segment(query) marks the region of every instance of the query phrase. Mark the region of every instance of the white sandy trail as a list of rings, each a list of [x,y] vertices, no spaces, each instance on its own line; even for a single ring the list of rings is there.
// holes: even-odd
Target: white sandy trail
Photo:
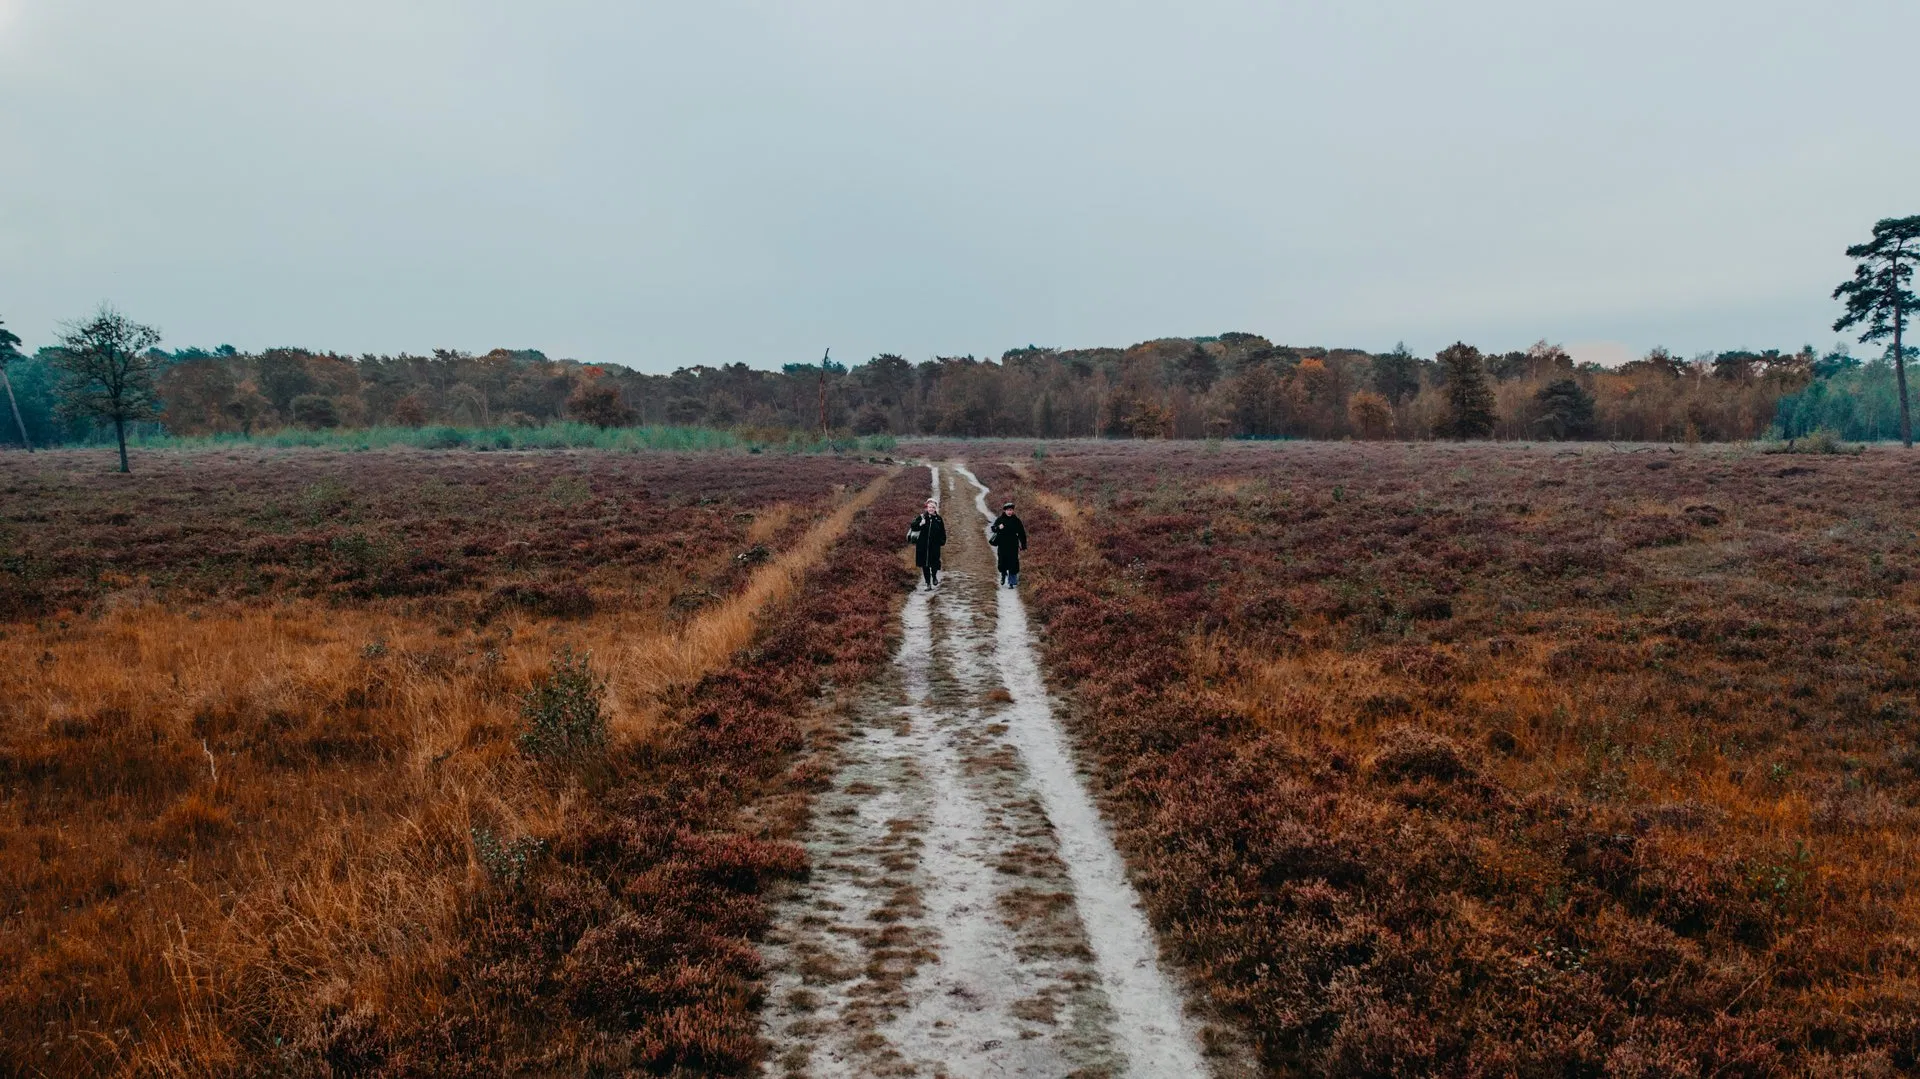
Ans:
[[[902,612],[904,638],[889,673],[875,682],[846,721],[833,788],[820,794],[806,841],[814,868],[808,881],[782,898],[767,946],[769,1074],[789,1076],[1063,1077],[1068,1076],[1192,1077],[1208,1074],[1172,986],[1158,969],[1153,938],[1109,836],[1079,778],[1048,699],[1018,593],[1001,589],[988,605],[990,546],[963,523],[950,530],[948,566],[939,591],[915,590]],[[955,471],[984,492],[969,471],[933,469],[932,493],[956,495]]]
[[[1135,1076],[1196,1076],[1206,1074],[1197,1040],[1185,1014],[1178,991],[1159,966],[1155,939],[1111,836],[1079,776],[1040,672],[1022,598],[1018,589],[997,589],[998,622],[994,660],[1015,703],[1004,717],[1058,835],[1060,851],[1074,885],[1077,907],[1116,1018],[1118,1037]],[[975,505],[990,525],[993,515],[986,502],[988,488],[965,466],[954,466],[976,488]]]

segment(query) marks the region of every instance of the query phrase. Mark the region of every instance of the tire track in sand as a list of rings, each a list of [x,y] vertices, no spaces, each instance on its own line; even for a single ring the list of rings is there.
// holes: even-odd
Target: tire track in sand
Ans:
[[[969,527],[962,512],[949,515],[948,567],[939,591],[915,590],[903,610],[904,639],[893,665],[846,717],[834,786],[819,797],[806,842],[814,867],[810,880],[782,895],[769,941],[768,1074],[778,1076],[1199,1076],[1208,1072],[1173,985],[1158,966],[1154,939],[1104,824],[1080,780],[1046,692],[1019,593],[997,588],[983,528]],[[985,490],[965,467],[954,466],[944,486],[986,513]],[[931,468],[933,491],[941,494],[942,470]]]

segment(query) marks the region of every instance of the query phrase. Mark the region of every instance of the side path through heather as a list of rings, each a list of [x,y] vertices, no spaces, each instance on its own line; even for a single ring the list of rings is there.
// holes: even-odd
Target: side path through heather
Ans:
[[[1019,592],[997,588],[991,547],[985,542],[986,488],[963,466],[929,468],[950,529],[942,586],[908,596],[903,614],[903,642],[891,668],[844,718],[832,789],[820,794],[805,842],[814,870],[780,897],[768,946],[767,1036],[774,1047],[766,1071],[773,1076],[1089,1076],[1183,1077],[1209,1074],[1176,987],[1162,970],[1149,926],[1106,828],[1076,769],[1043,680]]]

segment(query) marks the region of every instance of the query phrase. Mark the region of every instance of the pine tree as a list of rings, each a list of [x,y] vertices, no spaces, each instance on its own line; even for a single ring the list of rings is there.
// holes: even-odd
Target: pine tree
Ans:
[[[1189,391],[1203,393],[1210,389],[1220,375],[1218,360],[1201,344],[1195,343],[1186,355],[1181,358],[1177,366],[1178,379]]]
[[[1373,387],[1392,405],[1397,407],[1401,402],[1417,393],[1420,387],[1419,362],[1407,349],[1402,342],[1391,352],[1374,357],[1373,364]]]
[[[1845,301],[1846,311],[1834,325],[1836,332],[1862,326],[1861,341],[1890,340],[1898,387],[1901,439],[1908,449],[1913,445],[1908,399],[1903,340],[1905,322],[1917,303],[1910,286],[1915,261],[1920,258],[1920,216],[1884,219],[1875,224],[1871,241],[1847,248],[1846,255],[1858,261],[1853,279],[1836,287],[1832,297]]]
[[[1441,433],[1446,437],[1457,439],[1487,438],[1493,433],[1495,417],[1493,392],[1488,384],[1482,356],[1478,349],[1457,341],[1435,357],[1446,375],[1446,390],[1451,412],[1441,428]]]
[[[1593,432],[1595,416],[1595,402],[1593,396],[1572,378],[1562,378],[1549,383],[1536,393],[1535,400],[1541,406],[1542,414],[1537,423],[1553,439],[1577,439],[1589,436]]]

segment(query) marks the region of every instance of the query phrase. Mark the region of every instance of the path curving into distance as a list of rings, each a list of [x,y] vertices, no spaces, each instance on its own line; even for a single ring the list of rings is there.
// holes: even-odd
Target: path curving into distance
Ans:
[[[1158,964],[1156,943],[1116,848],[1077,770],[1045,686],[1020,594],[997,587],[991,548],[962,505],[988,515],[985,488],[964,466],[929,469],[949,523],[942,588],[911,593],[902,612],[904,640],[890,669],[846,716],[833,787],[819,796],[805,841],[814,867],[810,879],[781,895],[767,944],[769,1076],[1088,1076],[1183,1077],[1209,1074],[1176,988]]]

